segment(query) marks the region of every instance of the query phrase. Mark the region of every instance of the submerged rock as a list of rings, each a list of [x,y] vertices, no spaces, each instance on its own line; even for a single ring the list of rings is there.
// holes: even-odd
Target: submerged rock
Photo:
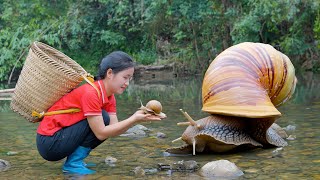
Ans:
[[[0,172],[5,171],[7,170],[11,167],[9,162],[5,160],[0,159]]]
[[[161,132],[157,132],[156,135],[157,138],[162,138],[160,139],[167,138],[167,135]]]
[[[145,171],[142,167],[138,166],[139,167],[135,167],[133,171],[134,172],[136,176],[141,176],[139,177],[144,176],[145,176]]]
[[[279,147],[281,148],[277,148],[273,151],[272,152],[272,158],[279,157],[284,157],[282,155],[283,147]]]
[[[159,171],[155,168],[151,168],[149,169],[144,169],[146,175],[147,174],[155,174]]]
[[[213,161],[206,164],[200,169],[200,174],[205,177],[210,178],[233,178],[241,176],[244,174],[235,164],[227,160],[220,160],[216,161]]]
[[[292,141],[290,140],[295,140],[296,138],[296,136],[295,135],[291,135],[286,139],[288,140]]]
[[[19,153],[15,151],[8,151],[6,154],[9,156],[16,155]]]
[[[117,159],[110,156],[109,156],[105,158],[105,161],[106,165],[113,166],[115,166],[115,164],[117,161]]]
[[[158,163],[158,168],[161,170],[167,170],[181,172],[192,172],[196,171],[199,167],[197,162],[192,160],[187,161],[183,161],[183,160],[172,164],[168,164]]]
[[[293,134],[296,129],[296,126],[292,125],[289,125],[283,128],[288,134]]]
[[[129,137],[143,137],[147,135],[146,131],[150,131],[149,129],[142,125],[138,125],[140,124],[136,125],[128,129],[125,133],[120,135],[120,136]]]

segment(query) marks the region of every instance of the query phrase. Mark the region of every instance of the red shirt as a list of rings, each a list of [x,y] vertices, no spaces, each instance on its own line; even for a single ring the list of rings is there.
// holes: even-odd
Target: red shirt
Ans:
[[[93,82],[100,91],[100,97],[95,89],[89,84],[85,84],[73,90],[69,93],[65,95],[56,102],[47,112],[58,110],[68,109],[73,108],[78,108],[82,111],[75,113],[61,114],[48,116],[44,116],[38,127],[37,132],[42,135],[52,136],[56,132],[63,128],[63,127],[67,127],[87,118],[87,116],[102,115],[102,109],[106,110],[110,114],[116,114],[116,100],[113,94],[112,96],[106,97],[106,91],[102,81],[101,80]]]

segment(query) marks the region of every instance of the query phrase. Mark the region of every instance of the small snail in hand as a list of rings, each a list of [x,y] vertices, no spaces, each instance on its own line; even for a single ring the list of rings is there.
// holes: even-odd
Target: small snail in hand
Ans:
[[[156,100],[151,100],[145,105],[147,106],[143,106],[142,101],[141,103],[141,107],[139,109],[143,110],[146,114],[151,114],[157,116],[161,118],[166,118],[166,116],[162,111],[162,106],[160,102]]]
[[[183,140],[187,146],[167,149],[167,152],[175,154],[186,153],[215,152],[224,152],[244,148],[260,147],[281,146],[286,146],[287,142],[280,135],[275,128],[275,120],[282,114],[275,108],[286,102],[293,95],[297,81],[294,67],[289,58],[284,54],[278,51],[268,44],[245,42],[231,47],[220,53],[210,65],[207,70],[202,83],[202,111],[209,113],[209,116],[195,121],[185,112],[181,110],[189,122],[178,123],[178,125],[188,125],[188,127],[178,140]]]

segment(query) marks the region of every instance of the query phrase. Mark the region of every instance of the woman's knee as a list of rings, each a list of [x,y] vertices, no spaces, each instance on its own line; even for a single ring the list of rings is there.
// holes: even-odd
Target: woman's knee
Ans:
[[[46,136],[48,137],[38,134],[37,133],[36,142],[38,151],[42,158],[48,161],[57,161],[62,159],[67,156],[59,152],[53,150],[52,145],[53,142],[52,142],[50,137]]]

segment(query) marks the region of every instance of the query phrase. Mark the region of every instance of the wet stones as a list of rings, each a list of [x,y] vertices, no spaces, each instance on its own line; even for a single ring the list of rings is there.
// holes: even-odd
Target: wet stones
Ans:
[[[206,164],[200,169],[200,174],[205,177],[210,178],[233,178],[241,176],[244,174],[235,164],[227,160],[220,160],[216,161],[213,161]]]
[[[117,162],[117,159],[113,157],[109,156],[105,158],[105,161],[106,165],[113,167],[114,167],[116,162]]]
[[[161,139],[166,138],[167,138],[167,135],[161,132],[157,132],[156,135],[156,137]]]
[[[147,133],[145,132],[150,131],[149,129],[142,125],[138,125],[140,124],[136,125],[128,129],[124,134],[123,134],[119,136],[130,137],[143,137],[147,136]]]
[[[192,160],[187,161],[183,161],[183,160],[172,164],[168,164],[158,163],[158,168],[161,170],[165,170],[181,172],[196,172],[194,171],[198,170],[199,166],[197,162]]]
[[[157,169],[153,168],[149,168],[145,169],[140,166],[138,166],[134,168],[133,171],[135,175],[135,176],[142,177],[146,175],[156,174],[158,171]]]
[[[154,137],[159,139],[163,139],[167,137],[166,134],[165,134],[161,132],[156,132],[151,129],[149,129],[142,125],[138,124],[130,128],[124,133],[119,136],[126,137],[136,138],[151,137],[149,136]]]
[[[10,163],[8,161],[0,159],[0,172],[8,170],[10,167]]]

